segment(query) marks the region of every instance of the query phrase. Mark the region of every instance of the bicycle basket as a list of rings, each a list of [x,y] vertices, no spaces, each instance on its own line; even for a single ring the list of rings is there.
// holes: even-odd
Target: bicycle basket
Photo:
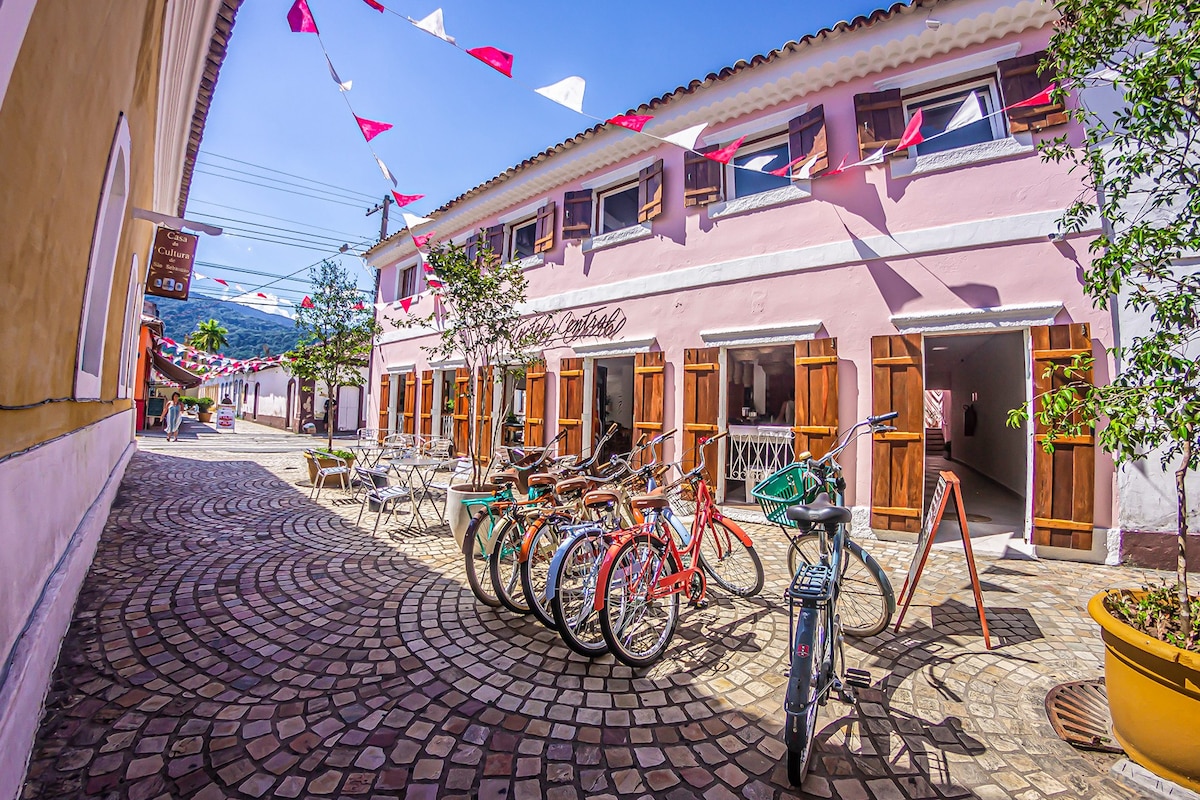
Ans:
[[[794,462],[783,469],[772,474],[752,488],[751,495],[758,503],[763,513],[769,521],[787,527],[799,527],[797,523],[787,518],[786,509],[790,506],[810,502],[825,488],[812,472],[806,462]]]
[[[685,481],[677,485],[672,485],[665,490],[671,510],[677,517],[689,517],[694,516],[696,509],[694,486],[689,482]]]

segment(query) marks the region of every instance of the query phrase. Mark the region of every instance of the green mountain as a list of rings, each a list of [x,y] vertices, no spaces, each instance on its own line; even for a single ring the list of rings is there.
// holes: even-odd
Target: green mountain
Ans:
[[[264,356],[263,345],[269,347],[272,356],[293,349],[299,336],[292,320],[232,302],[194,297],[186,301],[163,298],[148,298],[157,305],[159,318],[163,321],[165,336],[182,343],[196,328],[199,322],[215,319],[228,330],[228,344],[222,351],[225,355],[240,359]]]

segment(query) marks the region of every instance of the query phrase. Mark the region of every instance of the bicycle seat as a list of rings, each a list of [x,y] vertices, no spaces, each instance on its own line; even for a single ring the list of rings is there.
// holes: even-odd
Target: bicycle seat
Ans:
[[[663,494],[645,494],[635,496],[630,499],[630,503],[632,507],[640,511],[653,510],[662,510],[668,506],[668,500]]]
[[[504,486],[514,484],[518,478],[514,472],[508,470],[493,474],[490,481],[500,486]]]
[[[556,483],[557,479],[555,476],[547,473],[535,473],[529,476],[528,481],[529,486],[534,487],[550,486]]]
[[[592,483],[584,477],[573,477],[557,481],[554,486],[554,492],[558,495],[566,495],[586,490]]]
[[[852,516],[850,509],[832,504],[827,494],[823,492],[818,494],[812,503],[805,505],[799,505],[791,506],[786,509],[786,516],[793,521],[812,524],[821,523],[850,523]]]
[[[598,489],[589,492],[584,496],[583,501],[585,506],[591,508],[606,506],[610,504],[614,504],[619,501],[619,497],[617,493],[613,491],[604,489]]]

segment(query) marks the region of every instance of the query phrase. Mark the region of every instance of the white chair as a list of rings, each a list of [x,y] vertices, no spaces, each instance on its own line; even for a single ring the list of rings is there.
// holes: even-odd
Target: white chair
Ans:
[[[449,459],[452,455],[453,442],[449,439],[440,437],[436,437],[426,441],[425,448],[426,455],[432,458],[443,459]]]
[[[412,456],[416,453],[415,435],[406,433],[395,433],[386,437],[383,446],[383,452],[379,460],[389,460],[393,458],[404,458]]]
[[[448,491],[451,486],[470,482],[473,476],[472,466],[468,457],[455,460],[453,472],[443,481],[429,481],[427,491],[441,494],[443,501],[442,516],[445,517],[445,511],[448,500]]]
[[[319,498],[320,491],[330,477],[338,477],[344,490],[349,491],[351,482],[351,472],[346,460],[326,452],[319,452],[313,449],[309,449],[305,452],[319,465],[310,495],[310,499]],[[324,467],[319,466],[321,461],[331,461],[335,463]]]
[[[407,487],[382,485],[377,485],[375,479],[381,477],[386,478],[386,473],[375,470],[370,470],[356,467],[354,471],[358,474],[360,488],[365,489],[356,525],[360,525],[362,515],[365,509],[373,502],[377,503],[376,517],[373,533],[377,532],[380,520],[389,502],[393,505],[388,514],[389,521],[394,514],[396,502],[409,496],[409,491]]]

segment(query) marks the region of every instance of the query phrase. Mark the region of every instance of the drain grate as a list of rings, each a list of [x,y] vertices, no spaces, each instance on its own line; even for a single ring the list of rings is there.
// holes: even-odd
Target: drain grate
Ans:
[[[1045,701],[1046,711],[1050,722],[1058,736],[1065,741],[1079,748],[1114,753],[1124,752],[1112,734],[1112,722],[1108,705],[1106,687],[1102,679],[1061,684],[1050,690]]]

